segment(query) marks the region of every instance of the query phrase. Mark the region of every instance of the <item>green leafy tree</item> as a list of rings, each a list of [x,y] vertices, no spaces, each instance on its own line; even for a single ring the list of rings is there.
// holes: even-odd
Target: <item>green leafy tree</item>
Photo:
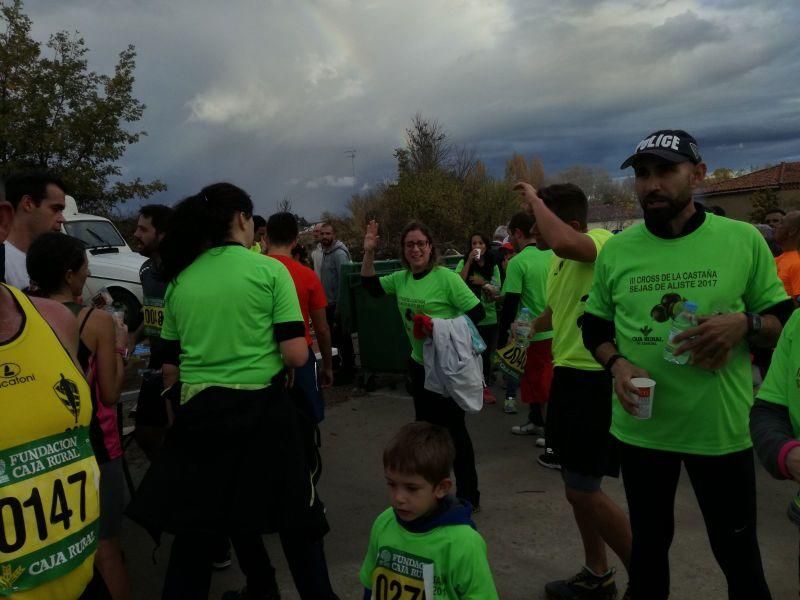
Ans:
[[[0,1],[0,139],[0,177],[26,169],[51,169],[61,174],[83,210],[108,214],[116,204],[135,198],[146,198],[167,188],[161,181],[143,182],[140,178],[121,182],[122,169],[117,163],[129,146],[137,142],[145,132],[126,128],[142,118],[146,106],[133,96],[135,53],[133,45],[121,51],[112,75],[101,75],[89,70],[87,60],[88,49],[82,36],[62,31],[51,35],[44,48],[31,37],[31,20],[23,11],[22,0]]]
[[[406,173],[418,173],[446,169],[451,158],[452,147],[442,126],[437,120],[428,120],[418,112],[412,120],[411,127],[406,129],[406,148],[396,148],[394,155],[398,162],[398,173],[401,177]]]
[[[713,183],[722,182],[734,178],[738,176],[736,172],[730,168],[722,167],[717,168],[711,173],[706,177],[706,182]]]

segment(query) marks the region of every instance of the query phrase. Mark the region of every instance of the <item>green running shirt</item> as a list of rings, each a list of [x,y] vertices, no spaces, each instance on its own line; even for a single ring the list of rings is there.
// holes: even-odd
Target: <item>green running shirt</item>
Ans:
[[[180,379],[184,384],[213,384],[225,386],[268,386],[273,377],[283,369],[283,361],[272,330],[275,323],[297,322],[302,324],[303,319],[293,281],[286,268],[277,260],[257,254],[239,245],[227,245],[210,249],[201,255],[168,286],[165,297],[165,311],[161,337],[166,340],[179,340],[181,347]]]
[[[623,442],[645,448],[705,455],[721,455],[751,448],[748,426],[749,410],[753,402],[750,355],[745,339],[733,350],[729,362],[720,370],[713,372],[688,365],[676,365],[663,360],[663,348],[671,327],[670,313],[676,315],[681,301],[690,300],[698,303],[698,315],[747,311],[760,312],[788,298],[778,277],[773,258],[761,234],[750,224],[706,213],[704,223],[692,233],[675,239],[662,239],[650,233],[644,225],[633,226],[619,234],[607,243],[596,264],[594,281],[585,311],[615,323],[618,351],[635,364],[647,370],[656,383],[651,420],[639,420],[628,414],[618,402],[614,402],[611,432]]]
[[[360,571],[360,582],[371,591],[373,600],[406,600],[428,598],[432,600],[494,600],[498,598],[488,561],[485,541],[469,524],[440,526],[424,533],[413,533],[403,528],[398,522],[391,507],[378,516],[372,527],[368,549]],[[434,594],[432,598],[424,594],[425,586],[424,575],[426,571],[432,574]]]
[[[492,300],[488,300],[481,290],[479,299],[484,308],[486,316],[484,318],[480,323],[476,324],[481,326],[497,324],[497,315],[496,302]],[[500,282],[500,272],[499,268],[496,264],[493,268],[492,276],[492,280],[496,282]],[[460,278],[460,274],[464,267],[464,261],[462,258],[457,264],[454,271]],[[485,283],[492,283],[488,281]]]
[[[385,293],[397,296],[397,304],[412,350],[411,358],[419,364],[423,364],[423,340],[416,339],[413,334],[413,315],[423,314],[432,318],[451,319],[462,315],[478,305],[479,301],[459,275],[445,267],[436,266],[422,278],[416,280],[409,269],[403,269],[382,277],[379,280]]]
[[[790,419],[795,436],[800,436],[800,370],[800,335],[800,311],[795,311],[784,327],[781,336],[774,352],[769,370],[757,396],[760,399],[784,406],[788,408]]]
[[[519,253],[510,259],[507,266],[506,277],[503,286],[503,293],[515,293],[521,296],[519,309],[528,308],[535,319],[547,308],[546,293],[546,288],[549,269],[554,256],[552,250],[540,250],[534,246],[527,246]],[[553,330],[535,333],[531,341],[538,341],[553,338]]]
[[[547,280],[547,304],[552,310],[553,341],[552,345],[553,365],[591,371],[603,370],[583,344],[581,327],[580,323],[583,317],[587,296],[591,287],[596,263],[586,263],[560,258],[554,255],[550,267]],[[586,233],[596,245],[598,258],[606,242],[613,237],[612,233],[603,229],[594,229]]]

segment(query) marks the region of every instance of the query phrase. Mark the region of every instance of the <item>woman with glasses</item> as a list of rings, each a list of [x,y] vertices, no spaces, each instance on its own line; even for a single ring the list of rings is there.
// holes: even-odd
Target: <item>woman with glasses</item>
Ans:
[[[213,553],[222,537],[230,537],[248,584],[246,591],[229,593],[226,598],[279,598],[273,572],[259,534],[278,532],[301,599],[333,599],[321,542],[328,525],[313,486],[295,409],[286,392],[287,369],[303,366],[308,358],[304,323],[291,275],[281,263],[250,251],[253,235],[253,204],[246,192],[231,184],[218,182],[177,204],[160,247],[163,277],[168,281],[162,331],[165,387],[173,400],[174,419],[160,455],[152,464],[127,512],[157,538],[161,531],[175,533],[162,598],[186,600],[208,599]]]
[[[400,235],[400,258],[403,269],[379,278],[374,270],[374,257],[379,238],[377,222],[372,221],[368,224],[364,242],[364,255],[361,272],[362,284],[372,296],[394,295],[412,348],[407,377],[413,399],[417,421],[425,421],[446,427],[452,436],[456,450],[454,472],[457,482],[457,496],[471,503],[475,512],[480,511],[480,496],[472,442],[466,427],[464,412],[455,401],[425,389],[424,384],[423,340],[414,336],[414,317],[420,314],[431,318],[450,319],[466,314],[477,324],[486,316],[483,306],[458,274],[437,264],[437,254],[430,231],[423,223],[413,222],[406,226]]]

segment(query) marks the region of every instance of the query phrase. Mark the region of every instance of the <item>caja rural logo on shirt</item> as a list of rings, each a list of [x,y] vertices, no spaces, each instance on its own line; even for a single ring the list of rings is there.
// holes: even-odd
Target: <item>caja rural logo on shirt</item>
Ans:
[[[663,296],[658,304],[651,309],[650,315],[653,320],[659,323],[664,323],[673,319],[682,309],[682,304],[686,299],[678,294],[672,293],[668,293]],[[664,342],[663,336],[652,335],[654,330],[649,324],[645,324],[638,330],[641,335],[636,335],[632,337],[632,341],[639,345],[658,345]]]
[[[633,342],[639,345],[657,345],[663,343],[663,338],[660,336],[652,336],[653,329],[649,325],[645,325],[639,329],[640,335],[636,335],[631,338]]]
[[[425,575],[426,571],[433,573],[433,563],[429,560],[391,547],[383,547],[378,554],[377,561],[372,578],[373,582],[372,595],[373,600],[434,600],[425,592]],[[433,596],[444,594],[444,587],[440,577],[433,575]]]
[[[0,570],[0,590],[11,592],[16,581],[22,576],[25,571],[24,567],[19,566],[15,569],[9,564],[4,564]]]
[[[6,388],[27,383],[35,382],[35,375],[31,374],[27,375],[22,375],[22,368],[17,363],[6,363],[0,364],[0,388]]]

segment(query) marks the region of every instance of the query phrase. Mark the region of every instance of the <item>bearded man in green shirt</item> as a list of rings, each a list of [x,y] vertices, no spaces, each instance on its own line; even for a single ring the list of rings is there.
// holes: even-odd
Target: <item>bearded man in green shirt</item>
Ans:
[[[777,274],[770,251],[758,231],[749,224],[706,213],[692,202],[693,191],[707,174],[695,139],[683,130],[662,130],[645,137],[620,168],[634,167],[636,191],[646,222],[629,228],[609,241],[597,262],[583,322],[583,337],[586,347],[614,377],[615,401],[611,432],[620,441],[621,464],[633,535],[630,569],[630,593],[633,600],[666,600],[669,595],[669,549],[674,533],[674,500],[682,464],[686,469],[704,517],[712,550],[726,577],[730,599],[765,600],[771,598],[764,576],[757,539],[754,461],[747,416],[753,401],[748,342],[758,346],[773,347],[792,308]],[[697,305],[698,323],[673,337],[676,358],[689,353],[689,360],[665,360],[665,343],[671,336],[672,320],[690,300]],[[651,415],[639,414],[638,390],[631,380],[636,377],[652,378],[656,383]]]

